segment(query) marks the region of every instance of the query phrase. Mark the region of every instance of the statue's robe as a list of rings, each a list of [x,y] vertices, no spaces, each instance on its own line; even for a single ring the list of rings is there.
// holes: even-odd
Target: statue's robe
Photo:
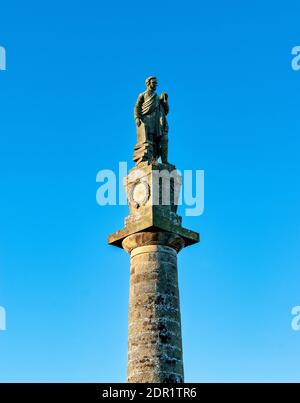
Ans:
[[[163,106],[161,99],[154,91],[147,90],[139,96],[134,109],[134,115],[135,119],[138,118],[144,123],[147,132],[154,142],[156,138],[168,134],[168,127],[166,118],[167,110],[167,106]]]

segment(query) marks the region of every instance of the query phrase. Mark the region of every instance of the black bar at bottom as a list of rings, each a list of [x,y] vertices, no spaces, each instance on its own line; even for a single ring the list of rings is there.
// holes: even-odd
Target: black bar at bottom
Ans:
[[[235,385],[235,390],[227,390],[230,384],[198,383],[172,384],[144,384],[122,383],[109,384],[105,383],[0,383],[0,401],[5,403],[16,402],[56,402],[82,402],[87,403],[100,402],[104,402],[108,400],[135,401],[143,399],[187,399],[192,401],[201,400],[206,401],[205,397],[208,392],[210,400],[218,396],[219,390],[216,385],[221,386],[222,393],[228,391],[227,397],[241,396]],[[250,391],[248,387],[247,392],[247,398],[257,396],[255,392],[255,388]],[[226,393],[224,393],[222,398],[226,397]]]

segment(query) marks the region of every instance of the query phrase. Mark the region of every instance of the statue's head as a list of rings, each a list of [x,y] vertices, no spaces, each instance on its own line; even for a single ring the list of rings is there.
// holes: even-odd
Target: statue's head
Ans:
[[[158,83],[158,81],[156,77],[152,76],[151,76],[147,78],[145,82],[148,89],[154,91],[156,90]]]

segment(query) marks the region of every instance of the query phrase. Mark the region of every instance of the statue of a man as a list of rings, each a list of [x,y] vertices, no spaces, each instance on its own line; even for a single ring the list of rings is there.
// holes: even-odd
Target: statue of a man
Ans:
[[[163,163],[168,163],[168,125],[166,117],[169,111],[168,96],[166,93],[162,93],[160,97],[155,92],[158,82],[156,77],[152,76],[146,79],[147,90],[139,95],[139,96],[134,109],[134,116],[138,129],[144,123],[147,140],[153,144],[153,150],[152,159],[157,160],[160,156]]]

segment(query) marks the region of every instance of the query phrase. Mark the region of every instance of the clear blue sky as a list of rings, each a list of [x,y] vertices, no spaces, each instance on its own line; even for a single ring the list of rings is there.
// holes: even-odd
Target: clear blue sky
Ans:
[[[299,96],[300,72],[291,70],[291,49],[300,43],[300,1],[150,1],[32,1],[1,0],[0,25],[0,44],[7,49],[7,71],[0,73],[0,303],[7,310],[7,332],[0,332],[0,381],[125,381],[126,373],[129,260],[125,253],[106,244],[107,235],[122,227],[127,207],[99,207],[95,200],[97,170],[117,169],[119,161],[128,161],[130,167],[135,134],[132,110],[137,94],[144,89],[144,79],[150,75],[158,75],[161,90],[168,91],[170,103],[170,159],[180,169],[205,169],[205,214],[200,217],[184,217],[184,225],[202,233],[202,243],[180,252],[179,267],[186,381],[300,381],[300,333],[291,329],[291,308],[300,304],[300,225]]]

